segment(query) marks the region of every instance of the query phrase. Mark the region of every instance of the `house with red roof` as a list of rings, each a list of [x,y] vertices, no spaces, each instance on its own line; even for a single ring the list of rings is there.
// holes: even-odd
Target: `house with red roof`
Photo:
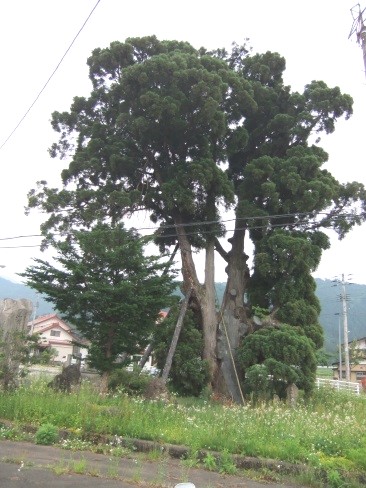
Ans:
[[[69,361],[70,359],[79,357],[84,360],[87,356],[87,348],[89,344],[86,340],[79,336],[65,321],[60,318],[56,313],[40,316],[38,317],[28,323],[28,330],[30,334],[38,334],[40,337],[39,342],[39,346],[44,349],[51,348],[58,352],[55,358],[55,361],[62,363]]]

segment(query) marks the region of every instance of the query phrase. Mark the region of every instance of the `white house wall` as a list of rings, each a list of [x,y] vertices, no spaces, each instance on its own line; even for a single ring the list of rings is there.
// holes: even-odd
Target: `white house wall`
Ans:
[[[56,344],[58,345],[52,345],[52,346],[56,351],[57,349],[58,354],[55,359],[55,361],[66,362],[69,354],[70,356],[73,352],[73,346],[71,345],[62,345]]]
[[[49,329],[43,332],[42,333],[42,328],[41,330],[35,332],[39,332],[41,339],[46,338],[47,340],[64,341],[71,341],[73,340],[71,335],[63,330],[61,327],[55,325],[52,329]],[[51,330],[55,330],[60,331],[60,335],[58,336],[51,335]]]

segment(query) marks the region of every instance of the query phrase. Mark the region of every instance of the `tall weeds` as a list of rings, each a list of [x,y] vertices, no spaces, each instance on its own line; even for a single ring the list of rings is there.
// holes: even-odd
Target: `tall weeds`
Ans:
[[[0,418],[11,420],[19,424],[26,423],[38,426],[47,423],[82,434],[104,434],[157,441],[163,443],[182,444],[192,448],[277,459],[319,467],[325,466],[337,469],[341,466],[346,469],[365,472],[366,436],[366,396],[354,396],[329,389],[317,390],[309,403],[300,402],[295,409],[280,403],[270,403],[253,406],[224,406],[217,403],[200,400],[182,402],[178,399],[171,403],[155,402],[118,393],[108,396],[100,396],[91,386],[86,384],[72,394],[56,393],[41,382],[36,382],[12,392],[0,395]]]

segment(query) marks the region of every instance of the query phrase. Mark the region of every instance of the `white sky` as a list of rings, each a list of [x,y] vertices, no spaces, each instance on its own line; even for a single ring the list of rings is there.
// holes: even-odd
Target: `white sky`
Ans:
[[[43,216],[34,211],[27,218],[24,214],[28,191],[35,186],[36,181],[43,179],[53,186],[59,186],[59,175],[66,163],[49,158],[47,150],[57,139],[49,124],[51,112],[68,110],[74,96],[90,94],[90,86],[86,61],[94,47],[106,47],[113,41],[133,36],[156,35],[160,39],[176,39],[190,42],[195,47],[230,47],[232,40],[241,43],[247,36],[256,52],[276,51],[285,57],[287,64],[285,82],[301,92],[305,84],[317,79],[323,80],[330,86],[337,86],[354,98],[354,114],[348,122],[340,121],[334,134],[323,138],[322,145],[330,154],[328,169],[342,182],[357,180],[366,184],[366,168],[364,157],[366,118],[366,81],[361,50],[354,39],[348,39],[352,24],[351,8],[355,6],[356,0],[310,0],[303,2],[290,0],[232,1],[225,4],[206,0],[175,2],[164,0],[129,2],[118,0],[101,0],[93,14],[56,73],[23,122],[0,151],[0,200],[1,216],[0,239],[38,233]],[[2,49],[0,145],[4,142],[39,93],[98,0],[2,0],[0,4],[0,43]],[[366,283],[365,251],[366,225],[353,230],[341,243],[334,237],[332,249],[324,253],[321,264],[315,276],[325,278],[352,274],[354,283]],[[3,246],[30,246],[40,243],[40,238],[0,240],[0,265],[7,266],[0,270],[0,276],[19,282],[17,274],[30,264],[33,257],[42,257],[37,247],[8,249]],[[218,261],[216,281],[225,281],[224,265]],[[149,223],[148,218],[140,221],[141,227]]]

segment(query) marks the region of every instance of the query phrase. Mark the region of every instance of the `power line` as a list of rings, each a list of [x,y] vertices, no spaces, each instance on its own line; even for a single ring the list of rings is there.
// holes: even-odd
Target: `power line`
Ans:
[[[179,224],[169,224],[151,227],[133,227],[137,232],[148,230],[154,231],[168,229],[191,227],[220,224],[237,221],[246,221],[263,220],[298,216],[296,217],[307,216],[310,214],[308,213],[290,213],[286,214],[277,214],[262,216],[252,216],[221,220],[191,222]],[[268,225],[252,225],[239,228],[236,230],[256,230],[263,229],[268,227],[272,228],[283,227],[293,225],[301,225],[309,222],[299,220],[296,222],[282,222],[277,224],[272,222]],[[44,237],[43,234],[31,234],[29,235],[20,235],[0,238],[0,241],[14,240],[16,239],[36,237]],[[330,219],[333,222],[339,219],[350,216],[354,217],[354,213],[351,213],[340,216],[335,216]],[[217,231],[201,231],[200,234],[211,234]],[[225,232],[233,232],[235,229],[225,229]],[[329,216],[330,215],[324,212],[317,215]],[[175,233],[170,235],[166,235],[163,237],[172,237],[176,235]],[[197,234],[197,232],[193,232],[191,233],[187,233],[187,235]],[[54,235],[61,235],[58,233],[54,233]]]
[[[262,226],[251,226],[249,229],[248,226],[240,227],[233,229],[226,229],[222,232],[228,233],[229,232],[233,232],[236,230],[256,230],[265,229],[269,226],[264,225]],[[204,235],[209,235],[216,234],[218,230],[214,230],[200,231],[199,233],[196,231],[189,232],[185,232],[185,236]],[[40,247],[40,245],[21,245],[19,246],[0,246],[0,249],[15,249],[29,247]],[[176,232],[169,234],[164,234],[160,235],[161,238],[173,238],[178,236]],[[286,224],[282,223],[280,224],[272,224],[270,229],[276,228],[280,228],[286,225],[291,225],[292,223]],[[141,239],[154,236],[154,233],[139,236]],[[144,230],[144,228],[134,228],[137,231]],[[191,224],[185,224],[185,227],[193,225]],[[40,234],[36,237],[45,237]],[[155,234],[155,237],[159,237],[160,234]],[[159,230],[160,228],[156,226],[155,230]],[[150,230],[154,230],[154,228],[145,228]],[[60,235],[62,234],[56,233],[53,235]]]
[[[0,151],[12,136],[21,124],[33,107],[55,74],[66,56],[70,50],[77,38],[80,34],[96,8],[101,0],[97,0],[95,5],[89,14],[81,27],[73,39],[69,46],[53,71],[49,77],[28,109],[8,136],[5,140],[0,147]]]
[[[38,248],[41,246],[39,245],[23,245],[19,246],[0,246],[0,249],[11,249],[28,248]]]
[[[32,234],[28,235],[23,235],[9,237],[1,238],[0,237],[0,241],[11,240],[13,240],[23,238],[40,237],[42,237],[42,234]]]

